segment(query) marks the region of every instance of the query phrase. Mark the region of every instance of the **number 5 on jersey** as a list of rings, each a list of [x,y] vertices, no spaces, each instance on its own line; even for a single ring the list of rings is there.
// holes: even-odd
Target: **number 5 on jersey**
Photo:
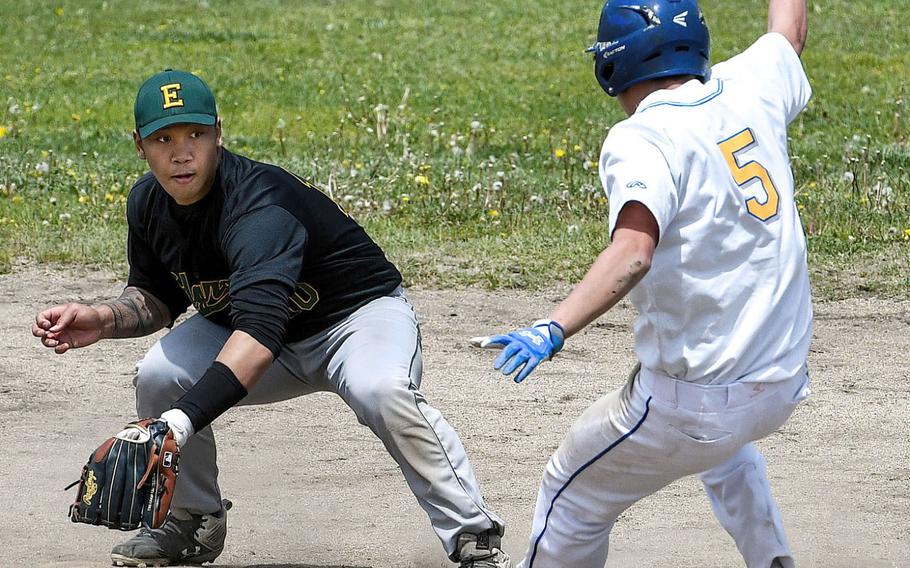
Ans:
[[[733,176],[734,180],[741,189],[749,182],[758,179],[767,197],[764,203],[759,202],[755,197],[749,197],[746,201],[746,206],[749,213],[762,221],[766,221],[777,215],[779,208],[779,195],[767,169],[756,161],[750,161],[740,165],[735,155],[756,143],[751,129],[747,128],[729,138],[718,143],[720,149]]]

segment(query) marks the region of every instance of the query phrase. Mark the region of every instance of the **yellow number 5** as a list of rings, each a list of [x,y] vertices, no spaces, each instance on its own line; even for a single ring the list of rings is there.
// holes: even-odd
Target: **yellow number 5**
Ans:
[[[756,143],[751,129],[747,128],[732,137],[717,143],[724,157],[736,183],[741,189],[747,183],[758,178],[767,197],[764,203],[759,202],[754,196],[745,200],[748,212],[755,217],[763,221],[767,221],[777,215],[779,208],[779,195],[767,169],[757,162],[752,160],[740,166],[735,155]]]

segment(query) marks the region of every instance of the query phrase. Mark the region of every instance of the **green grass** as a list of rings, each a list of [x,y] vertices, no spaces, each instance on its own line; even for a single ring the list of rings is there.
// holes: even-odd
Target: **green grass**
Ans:
[[[79,263],[125,270],[123,202],[131,184],[144,171],[130,140],[132,101],[141,80],[166,66],[200,73],[216,92],[228,148],[257,159],[278,163],[318,183],[367,227],[413,284],[440,286],[538,287],[579,278],[598,251],[607,244],[607,206],[594,167],[607,127],[623,117],[619,107],[599,90],[583,50],[592,40],[601,3],[500,0],[496,2],[312,1],[190,1],[158,3],[0,0],[5,42],[0,61],[2,92],[0,119],[0,273],[19,261]],[[825,295],[910,295],[910,156],[907,70],[910,66],[910,30],[894,1],[810,3],[810,39],[804,58],[816,94],[808,109],[791,127],[791,154],[817,287]],[[713,60],[720,61],[744,49],[765,30],[767,2],[705,0],[702,5],[712,29]]]

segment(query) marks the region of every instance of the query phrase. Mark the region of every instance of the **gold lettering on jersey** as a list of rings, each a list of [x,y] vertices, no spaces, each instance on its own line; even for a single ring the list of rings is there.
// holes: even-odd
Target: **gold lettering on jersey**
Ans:
[[[197,283],[191,283],[185,271],[172,275],[198,312],[205,316],[221,311],[230,305],[229,280],[221,280],[201,281]]]
[[[163,97],[163,104],[162,108],[166,109],[174,107],[180,107],[184,106],[184,100],[178,97],[179,92],[182,87],[181,83],[173,83],[171,84],[167,84],[160,87]]]
[[[91,500],[98,490],[98,486],[96,481],[96,477],[94,471],[89,471],[89,473],[85,483],[85,492],[82,498],[83,503],[88,506],[92,505],[91,504]]]
[[[309,284],[301,282],[297,286],[294,292],[289,298],[289,311],[292,317],[302,312],[312,310],[319,301],[319,296],[317,291]]]
[[[181,289],[187,296],[197,311],[204,316],[219,312],[230,305],[229,279],[220,280],[202,281],[193,284],[185,272],[171,273]],[[319,301],[319,294],[314,287],[304,282],[300,282],[289,297],[288,302],[290,317],[312,310]]]

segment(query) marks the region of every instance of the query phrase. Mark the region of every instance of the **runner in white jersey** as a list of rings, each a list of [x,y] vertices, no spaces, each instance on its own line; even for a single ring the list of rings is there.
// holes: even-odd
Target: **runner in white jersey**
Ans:
[[[699,473],[717,518],[734,539],[749,568],[796,566],[766,476],[764,460],[752,442],[777,430],[809,392],[806,365],[812,322],[805,240],[794,200],[794,185],[787,152],[787,126],[807,104],[811,91],[799,58],[806,36],[805,0],[770,0],[769,32],[740,55],[708,68],[709,34],[695,0],[608,0],[602,11],[595,52],[595,72],[601,85],[630,116],[612,128],[601,153],[600,176],[609,198],[612,244],[599,256],[579,286],[546,318],[509,334],[474,339],[475,345],[504,348],[493,366],[520,382],[541,362],[561,350],[564,341],[628,295],[640,314],[635,326],[636,353],[640,362],[622,388],[598,400],[581,415],[548,463],[541,484],[524,568],[602,568],[607,558],[610,531],[618,516],[635,502],[683,476]]]

